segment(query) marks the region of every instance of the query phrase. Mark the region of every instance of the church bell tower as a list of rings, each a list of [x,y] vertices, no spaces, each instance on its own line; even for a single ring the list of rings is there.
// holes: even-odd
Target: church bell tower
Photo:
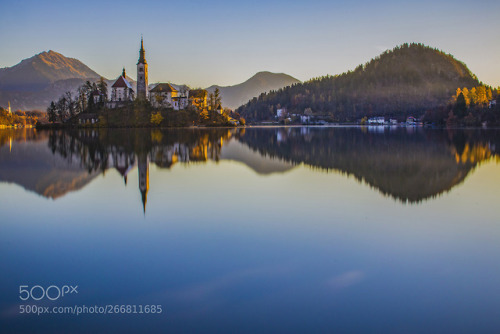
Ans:
[[[140,56],[137,65],[137,99],[147,99],[148,93],[148,66],[145,57],[145,51],[143,45],[143,40],[141,36],[141,47],[139,52]]]

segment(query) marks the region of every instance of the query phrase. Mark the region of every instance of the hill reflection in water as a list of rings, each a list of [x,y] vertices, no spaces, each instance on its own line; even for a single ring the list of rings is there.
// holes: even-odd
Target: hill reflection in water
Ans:
[[[417,202],[442,194],[463,181],[472,169],[482,162],[498,155],[497,150],[500,139],[498,130],[437,130],[418,128],[380,127],[294,128],[290,127],[270,129],[263,128],[250,130],[240,140],[260,154],[273,158],[278,158],[296,164],[302,163],[315,169],[327,171],[337,171],[350,175],[389,196],[405,202]]]
[[[414,203],[443,194],[462,182],[473,169],[481,162],[498,156],[497,149],[500,143],[500,130],[435,130],[418,128],[358,127],[279,127],[275,128],[154,130],[146,129],[99,129],[43,132],[30,130],[0,132],[0,181],[16,183],[43,196],[57,198],[84,187],[97,175],[113,168],[118,171],[126,184],[128,174],[137,167],[142,203],[145,212],[149,185],[149,164],[153,163],[160,168],[171,168],[175,163],[188,164],[225,160],[239,161],[260,174],[285,173],[296,165],[303,164],[321,172],[333,171],[352,176],[384,194],[402,202]]]

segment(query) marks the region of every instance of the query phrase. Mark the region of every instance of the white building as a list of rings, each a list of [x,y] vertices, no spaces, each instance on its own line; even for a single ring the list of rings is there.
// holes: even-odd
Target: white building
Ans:
[[[286,108],[281,108],[283,109],[277,109],[276,113],[276,117],[279,118],[285,117],[287,114]]]
[[[154,88],[149,91],[149,98],[152,105],[157,108],[162,107],[171,108],[175,110],[181,110],[185,109],[188,105],[189,99],[189,90],[187,86],[183,86],[176,88],[172,85],[168,83],[158,83]]]
[[[122,74],[115,82],[111,88],[111,95],[110,102],[115,102],[134,101],[134,91],[132,86],[126,78],[126,73],[124,68]]]
[[[368,120],[368,124],[383,125],[385,122],[385,118],[383,117],[374,117],[369,119]]]

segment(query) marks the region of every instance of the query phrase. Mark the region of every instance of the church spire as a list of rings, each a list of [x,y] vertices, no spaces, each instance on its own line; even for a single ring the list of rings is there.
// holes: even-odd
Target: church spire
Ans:
[[[141,46],[139,51],[140,55],[137,65],[137,99],[146,100],[148,97],[148,65],[145,58],[145,53],[142,35],[141,37]]]
[[[124,68],[123,66],[122,77],[126,78],[126,74],[125,67]]]
[[[143,44],[143,39],[141,35],[141,41],[140,56],[138,62],[138,64],[146,64],[145,56],[145,52]]]

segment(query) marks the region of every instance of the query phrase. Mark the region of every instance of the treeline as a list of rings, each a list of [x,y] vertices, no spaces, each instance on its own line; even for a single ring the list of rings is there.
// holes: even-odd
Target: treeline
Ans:
[[[466,87],[461,88],[457,88],[456,93],[453,97],[453,101],[456,102],[458,97],[462,94],[465,101],[467,107],[472,106],[484,107],[488,105],[491,100],[492,100],[494,92],[497,93],[497,91],[494,91],[490,86],[481,85],[476,87],[472,87],[470,90]]]
[[[0,126],[7,127],[15,127],[34,126],[40,119],[44,119],[45,117],[44,113],[37,111],[18,111],[10,113],[4,108],[0,107]]]
[[[63,122],[81,113],[94,112],[103,107],[107,99],[108,91],[107,84],[102,76],[97,83],[88,81],[77,89],[76,96],[70,91],[65,92],[57,101],[52,101],[47,109],[48,120],[50,123]]]
[[[304,83],[299,83],[279,90],[261,94],[236,110],[240,114],[249,120],[257,121],[275,118],[277,108],[286,108],[288,113],[303,114],[306,108],[311,108],[314,114],[327,116],[333,120],[341,122],[357,120],[365,116],[383,116],[403,119],[410,115],[421,116],[426,110],[446,105],[457,87],[476,87],[480,83],[464,64],[447,53],[419,44],[404,44],[382,54],[363,65],[359,65],[355,70],[334,76],[326,76],[312,79]]]
[[[481,85],[469,89],[466,87],[457,89],[455,94],[451,99],[451,103],[444,107],[439,107],[426,111],[423,120],[426,123],[430,123],[441,126],[454,126],[458,125],[463,126],[496,125],[500,125],[500,89],[493,89],[489,86]]]

